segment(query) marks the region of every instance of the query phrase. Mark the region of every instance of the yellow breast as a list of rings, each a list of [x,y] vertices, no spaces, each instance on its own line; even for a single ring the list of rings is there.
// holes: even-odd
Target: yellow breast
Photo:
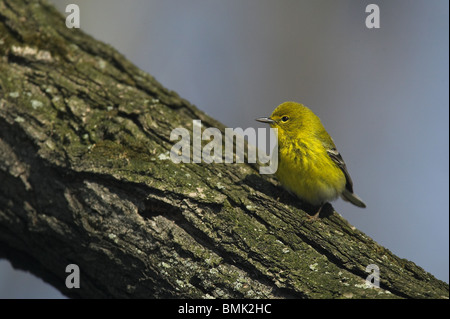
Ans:
[[[346,181],[343,173],[331,159],[328,155],[325,148],[321,144],[314,140],[306,141],[285,141],[279,140],[279,159],[278,168],[276,175],[280,182],[286,189],[307,202],[313,205],[320,205],[328,201],[336,199],[344,190]]]

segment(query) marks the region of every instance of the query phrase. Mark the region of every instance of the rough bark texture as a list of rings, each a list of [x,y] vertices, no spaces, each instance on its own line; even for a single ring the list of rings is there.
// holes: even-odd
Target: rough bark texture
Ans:
[[[222,125],[159,84],[155,79],[137,68],[111,47],[93,39],[79,30],[66,28],[64,17],[44,1],[0,0],[0,257],[6,257],[18,268],[31,271],[70,297],[159,298],[163,297],[272,298],[449,298],[448,285],[409,261],[399,258],[353,227],[329,207],[328,212],[319,222],[308,223],[307,213],[270,178],[259,174],[256,166],[247,164],[174,164],[168,157],[174,142],[169,139],[171,130],[177,127],[192,129],[193,119],[201,119],[204,127],[217,127],[224,131]],[[65,287],[66,265],[76,263],[81,269],[81,289],[69,289]],[[375,263],[380,269],[381,289],[368,288],[365,284],[366,267]]]

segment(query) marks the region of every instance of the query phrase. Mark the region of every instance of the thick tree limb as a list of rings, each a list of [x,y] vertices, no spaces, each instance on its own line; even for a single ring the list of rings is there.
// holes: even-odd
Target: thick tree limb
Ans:
[[[15,267],[31,271],[70,297],[127,297],[159,298],[163,297],[274,298],[449,298],[448,285],[409,261],[399,258],[350,225],[330,208],[327,216],[314,223],[307,222],[307,214],[269,178],[259,175],[256,167],[248,164],[174,164],[168,157],[173,143],[169,139],[171,130],[177,127],[192,129],[192,119],[200,119],[205,127],[224,127],[138,69],[112,48],[93,39],[79,30],[66,28],[64,18],[44,1],[0,1],[0,255],[9,259]],[[81,269],[81,289],[69,289],[65,287],[66,265],[76,263]],[[370,289],[365,286],[366,267],[375,263],[380,269],[381,289]]]

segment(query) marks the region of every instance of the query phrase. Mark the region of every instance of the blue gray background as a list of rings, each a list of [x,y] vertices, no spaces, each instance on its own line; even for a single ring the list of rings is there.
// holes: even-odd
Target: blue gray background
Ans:
[[[139,67],[153,75],[162,83],[229,127],[262,127],[254,118],[269,115],[278,104],[288,100],[298,101],[310,107],[322,120],[344,158],[354,181],[356,193],[369,205],[363,210],[339,200],[332,205],[351,223],[397,255],[413,261],[442,280],[449,281],[449,1],[399,0],[395,1],[327,0],[226,0],[193,0],[185,1],[163,0],[142,1],[96,0],[75,1],[51,0],[62,13],[68,3],[77,3],[81,11],[81,28],[98,39],[111,44]],[[58,298],[62,295],[38,279],[24,272],[12,270],[8,261],[0,260],[0,298]],[[365,7],[371,3],[378,3],[381,14],[381,29],[367,29]]]

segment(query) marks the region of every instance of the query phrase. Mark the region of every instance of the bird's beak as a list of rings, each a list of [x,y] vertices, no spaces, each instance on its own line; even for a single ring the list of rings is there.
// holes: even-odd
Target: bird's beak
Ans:
[[[272,119],[268,117],[263,117],[261,118],[255,119],[256,121],[264,123],[273,124],[276,122]]]

